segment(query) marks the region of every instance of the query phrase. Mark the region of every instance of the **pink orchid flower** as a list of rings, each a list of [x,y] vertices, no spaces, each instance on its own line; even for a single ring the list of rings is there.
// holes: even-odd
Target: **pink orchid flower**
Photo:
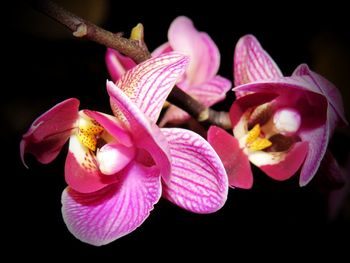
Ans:
[[[69,151],[65,166],[65,178],[68,185],[62,195],[62,214],[69,231],[77,238],[84,242],[98,246],[107,244],[131,232],[141,225],[162,195],[175,204],[194,213],[211,213],[221,208],[226,201],[228,189],[227,175],[219,158],[211,146],[200,136],[190,131],[176,128],[170,129],[160,129],[155,124],[165,100],[176,81],[183,73],[188,60],[185,56],[175,53],[169,53],[144,62],[125,74],[117,83],[118,87],[113,82],[107,81],[107,87],[116,117],[89,110],[78,111],[79,101],[74,98],[61,102],[35,120],[21,142],[21,156],[23,161],[25,152],[31,153],[42,163],[48,163],[55,159],[65,142],[69,139]]]
[[[276,64],[261,46],[255,37],[250,34],[241,38],[236,46],[234,58],[234,74],[236,87],[234,90],[238,99],[233,104],[230,110],[230,117],[232,124],[234,137],[218,127],[212,126],[208,133],[208,140],[222,159],[228,174],[230,185],[242,188],[252,188],[253,178],[249,163],[249,161],[257,166],[269,176],[276,180],[286,180],[296,173],[301,168],[299,184],[304,187],[314,176],[326,151],[329,139],[337,123],[341,122],[346,123],[341,97],[335,86],[321,76],[309,69],[307,65],[303,64],[296,69],[291,77],[283,77],[280,70]]]
[[[227,79],[217,75],[220,63],[220,54],[218,49],[214,42],[207,33],[197,31],[190,19],[181,15],[175,19],[170,26],[168,33],[168,42],[157,48],[152,54],[152,56],[157,56],[164,53],[172,51],[178,51],[190,56],[190,62],[185,75],[177,84],[177,86],[207,106],[210,106],[224,99],[226,93],[231,87],[231,82]],[[109,48],[106,54],[106,61],[107,67],[113,80],[117,81],[125,71],[135,66],[135,63],[130,59]],[[165,113],[159,125],[163,126],[167,123],[179,124],[191,118],[187,113],[172,104]]]

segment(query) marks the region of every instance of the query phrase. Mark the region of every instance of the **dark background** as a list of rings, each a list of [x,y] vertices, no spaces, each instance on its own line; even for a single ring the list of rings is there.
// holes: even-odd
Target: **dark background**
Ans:
[[[288,259],[292,256],[297,257],[306,251],[310,256],[330,255],[334,257],[344,254],[349,238],[350,213],[349,194],[333,218],[329,218],[328,192],[316,177],[307,187],[299,188],[297,175],[285,182],[275,182],[254,168],[255,183],[251,190],[230,189],[227,203],[219,212],[209,215],[198,215],[182,210],[165,200],[161,200],[141,227],[130,234],[106,246],[98,248],[82,243],[74,238],[65,227],[60,210],[60,197],[65,185],[63,174],[66,147],[55,161],[48,165],[40,165],[31,156],[27,156],[28,170],[21,164],[19,156],[19,141],[35,118],[57,103],[69,97],[80,98],[81,107],[110,113],[105,84],[108,75],[104,62],[105,47],[91,42],[75,39],[61,26],[33,10],[21,1],[9,6],[5,16],[3,61],[4,65],[1,101],[1,136],[3,143],[3,172],[4,238],[11,249],[17,248],[18,253],[11,252],[11,256],[22,256],[20,251],[25,251],[25,255],[40,258],[46,255],[67,257],[71,255],[82,257],[95,255],[116,260],[125,255],[132,258],[153,259],[185,258],[187,252],[193,257],[252,257]],[[190,9],[187,2],[165,2],[161,4],[91,0],[87,1],[60,1],[65,7],[111,31],[123,31],[128,35],[131,28],[141,21],[145,27],[145,39],[150,51],[165,42],[168,26],[179,15],[186,15],[192,19],[197,29],[207,32],[217,44],[221,53],[220,74],[232,80],[233,54],[235,44],[241,36],[250,32],[257,37],[286,75],[290,75],[296,66],[304,62],[336,84],[343,94],[347,116],[349,120],[350,48],[349,16],[344,5],[334,2],[309,6],[304,3],[292,2],[275,5],[265,3],[235,2],[224,4],[214,1],[208,4],[196,3]],[[329,146],[349,177],[349,129],[338,129]],[[234,95],[229,92],[227,100],[215,107],[228,110]]]

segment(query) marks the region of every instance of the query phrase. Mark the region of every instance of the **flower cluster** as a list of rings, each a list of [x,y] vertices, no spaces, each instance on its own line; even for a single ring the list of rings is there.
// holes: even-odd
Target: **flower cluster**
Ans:
[[[64,175],[68,186],[62,193],[62,210],[63,218],[70,232],[81,241],[97,246],[107,244],[131,232],[143,223],[162,196],[181,208],[200,214],[217,212],[225,203],[229,187],[251,188],[253,180],[250,162],[258,167],[274,180],[286,180],[300,171],[300,185],[304,186],[313,178],[325,154],[329,139],[338,123],[346,123],[340,93],[332,84],[303,64],[298,67],[290,77],[284,77],[275,63],[252,34],[242,37],[236,47],[234,57],[234,90],[237,98],[233,103],[229,112],[232,128],[232,134],[216,126],[209,127],[207,140],[192,131],[180,128],[161,128],[170,123],[174,125],[182,123],[190,118],[189,114],[171,104],[158,122],[159,116],[169,94],[175,85],[205,105],[210,106],[224,99],[227,91],[231,89],[231,82],[217,74],[220,63],[220,54],[213,40],[206,33],[197,31],[191,20],[185,17],[177,17],[171,25],[168,34],[168,42],[153,51],[151,59],[137,65],[129,58],[112,49],[106,51],[106,64],[113,81],[107,81],[107,90],[113,115],[85,109],[79,111],[79,100],[71,98],[58,104],[36,119],[23,137],[19,148],[23,163],[25,153],[32,153],[40,163],[47,164],[55,159],[65,143],[69,140],[69,148],[65,164]]]

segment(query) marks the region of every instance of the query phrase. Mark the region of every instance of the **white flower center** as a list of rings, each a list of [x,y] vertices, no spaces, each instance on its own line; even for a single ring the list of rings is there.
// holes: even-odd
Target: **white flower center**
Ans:
[[[301,122],[301,118],[299,112],[294,109],[290,108],[283,108],[279,110],[274,114],[273,118],[273,122],[275,127],[281,134],[286,135],[290,135],[294,133],[299,129]]]

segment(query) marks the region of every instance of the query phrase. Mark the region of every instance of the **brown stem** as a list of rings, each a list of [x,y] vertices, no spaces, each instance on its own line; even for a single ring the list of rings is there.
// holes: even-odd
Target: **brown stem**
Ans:
[[[105,30],[91,23],[68,11],[57,4],[49,0],[31,0],[30,2],[33,7],[39,11],[47,15],[68,28],[68,29],[73,32],[74,37],[85,38],[114,49],[133,59],[136,63],[140,63],[151,57],[150,53],[145,44],[137,40],[128,39],[123,37],[119,34],[115,34]],[[213,124],[221,127],[225,129],[231,128],[232,126],[227,112],[217,112],[212,109],[205,106],[177,87],[174,87],[168,98],[168,101],[186,111],[194,118],[201,123],[207,125]]]

